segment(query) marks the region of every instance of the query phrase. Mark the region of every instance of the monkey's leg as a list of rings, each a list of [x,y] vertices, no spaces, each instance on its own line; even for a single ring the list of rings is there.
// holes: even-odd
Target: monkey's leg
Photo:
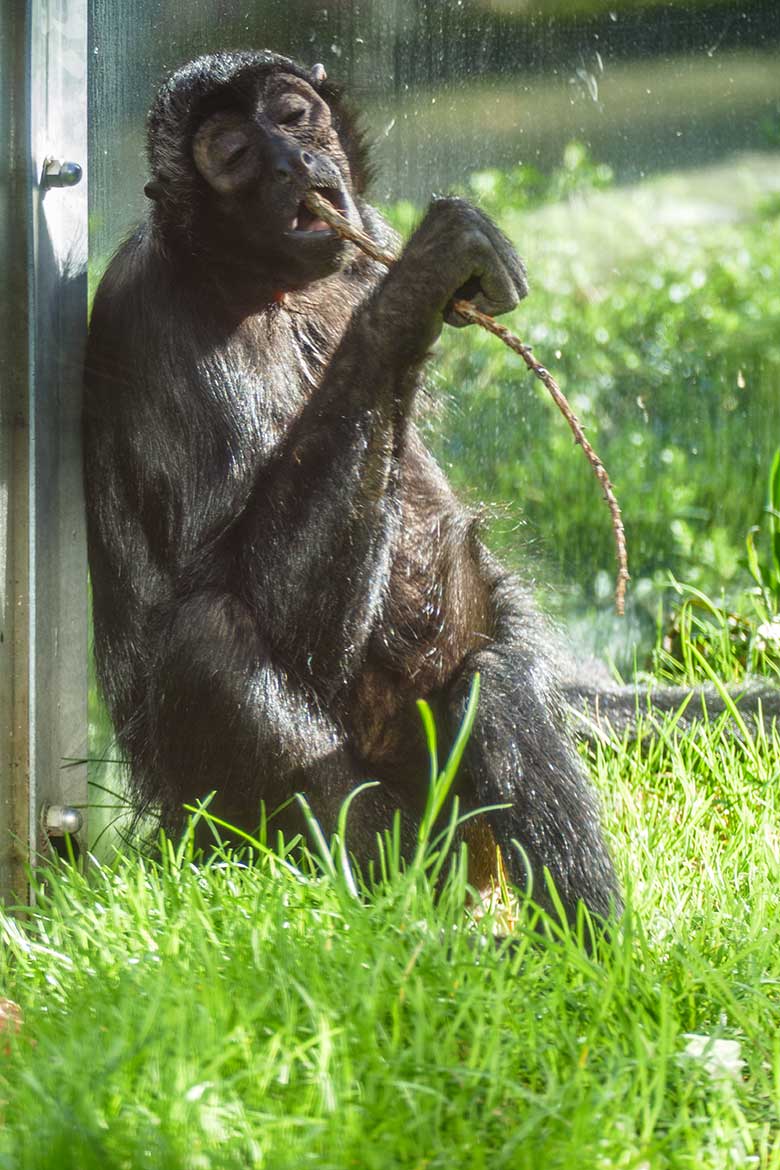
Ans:
[[[574,918],[579,901],[604,918],[619,907],[616,877],[603,838],[596,795],[568,731],[565,712],[545,656],[544,635],[537,618],[512,597],[512,586],[501,584],[495,587],[496,627],[491,646],[468,655],[449,703],[454,728],[462,717],[471,679],[477,670],[481,676],[480,698],[473,729],[462,764],[477,807],[505,803],[510,807],[488,814],[488,821],[511,877],[522,889],[532,880],[532,899],[548,910],[552,907],[546,887],[544,869],[548,870],[569,918]]]
[[[298,791],[305,794],[326,836],[335,829],[339,810],[347,794],[370,777],[361,769],[346,745],[343,730],[314,694],[270,658],[261,645],[248,612],[232,597],[203,593],[187,599],[161,624],[158,658],[153,668],[144,713],[145,749],[135,761],[146,774],[149,791],[163,794],[163,817],[169,828],[178,829],[184,818],[183,807],[217,790],[212,812],[250,833],[259,825],[261,800],[270,814]],[[350,809],[347,845],[363,864],[376,855],[376,833],[391,828],[399,796],[384,785],[363,792]],[[289,833],[306,829],[297,802],[271,823]],[[402,831],[412,840],[411,816],[402,817]]]

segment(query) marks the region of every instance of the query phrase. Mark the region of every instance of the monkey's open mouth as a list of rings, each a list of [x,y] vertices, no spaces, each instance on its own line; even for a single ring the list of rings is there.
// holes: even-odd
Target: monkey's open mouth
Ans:
[[[302,233],[310,233],[328,231],[332,230],[328,224],[309,209],[305,202],[302,200],[290,225],[290,230]],[[315,188],[317,194],[333,206],[340,214],[345,215],[347,210],[347,204],[343,193],[335,188]]]

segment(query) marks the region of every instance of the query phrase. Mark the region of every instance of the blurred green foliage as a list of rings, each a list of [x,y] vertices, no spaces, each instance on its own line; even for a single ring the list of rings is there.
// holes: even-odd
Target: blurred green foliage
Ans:
[[[593,163],[579,144],[570,145],[557,172],[546,177],[524,166],[508,173],[484,171],[471,176],[470,193],[517,241],[546,230],[544,202],[592,203],[592,220],[615,216],[614,234],[626,233],[624,256],[618,238],[614,257],[593,256],[594,244],[558,234],[546,238],[531,270],[532,294],[509,324],[557,377],[609,472],[624,512],[632,577],[631,604],[650,630],[657,620],[658,588],[674,578],[716,597],[750,587],[744,534],[761,519],[767,470],[780,437],[780,207],[775,199],[758,203],[749,217],[731,222],[687,215],[638,241],[630,216],[621,216],[632,189],[604,191],[610,171]],[[514,564],[540,563],[541,574],[565,588],[567,607],[610,606],[615,548],[609,515],[588,463],[574,447],[565,421],[512,353],[487,334],[473,329],[446,332],[431,375],[434,402],[449,401],[449,410],[432,412],[427,435],[453,481],[467,498],[497,506],[488,538]],[[393,210],[392,217],[401,232],[412,226],[412,210],[407,203]]]
[[[762,522],[749,530],[746,537],[746,565],[752,584],[737,600],[738,610],[717,602],[695,587],[685,584],[674,585],[680,600],[666,629],[662,631],[653,655],[653,668],[656,673],[677,681],[700,682],[711,669],[724,681],[740,681],[746,674],[768,674],[780,678],[780,450],[778,446],[770,465]]]
[[[586,146],[579,141],[571,141],[565,146],[561,165],[549,175],[532,166],[523,164],[509,170],[492,168],[475,172],[470,176],[468,192],[485,212],[500,221],[509,207],[516,212],[571,198],[575,195],[607,188],[613,183],[613,171],[608,165],[594,163]]]

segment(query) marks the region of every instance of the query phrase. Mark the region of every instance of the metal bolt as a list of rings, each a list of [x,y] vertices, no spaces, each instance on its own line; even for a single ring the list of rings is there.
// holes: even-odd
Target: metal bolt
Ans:
[[[72,835],[79,832],[83,824],[83,817],[81,811],[71,806],[50,805],[46,808],[44,816],[44,823],[47,834],[51,837],[60,837],[68,834]]]
[[[82,167],[77,162],[48,159],[44,162],[41,184],[42,188],[47,189],[52,188],[71,187],[77,185],[82,177]]]

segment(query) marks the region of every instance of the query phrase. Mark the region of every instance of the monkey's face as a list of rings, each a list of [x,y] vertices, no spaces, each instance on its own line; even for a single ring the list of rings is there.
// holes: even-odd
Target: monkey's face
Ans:
[[[280,287],[299,287],[338,270],[351,254],[351,248],[327,224],[310,212],[304,201],[307,193],[315,189],[354,224],[361,223],[352,195],[350,168],[327,103],[304,79],[276,70],[267,74],[251,101],[232,101],[206,114],[192,138],[192,162],[205,187],[208,230],[217,234],[219,248],[231,250],[233,262],[260,263],[266,276],[277,276]]]

